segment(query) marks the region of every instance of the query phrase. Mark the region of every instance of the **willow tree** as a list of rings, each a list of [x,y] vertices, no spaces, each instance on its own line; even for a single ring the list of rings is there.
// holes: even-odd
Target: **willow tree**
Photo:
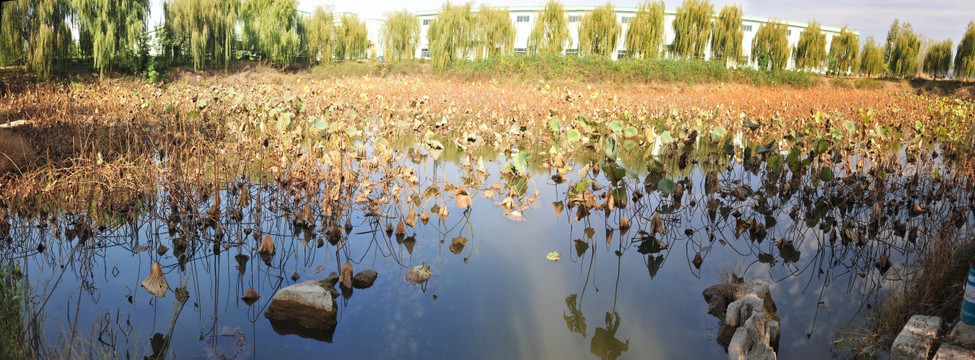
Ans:
[[[326,62],[331,61],[335,39],[334,15],[330,11],[326,11],[323,7],[319,6],[314,11],[312,15],[303,19],[303,27],[304,41],[308,56],[308,60],[311,65],[320,62]]]
[[[68,0],[17,0],[3,3],[0,31],[0,61],[10,64],[26,65],[27,69],[41,77],[48,77],[55,66],[63,62],[69,55],[72,42],[71,33],[67,20],[72,14],[72,8]]]
[[[621,26],[617,19],[615,8],[610,2],[603,6],[597,6],[593,10],[588,12],[582,17],[579,31],[580,54],[606,57],[611,56],[616,48],[621,30]]]
[[[787,25],[771,18],[770,20],[758,28],[752,43],[752,60],[757,62],[758,68],[765,70],[776,71],[784,69],[788,63],[789,53],[789,47],[787,33]]]
[[[945,40],[933,44],[929,47],[925,55],[923,65],[923,71],[933,77],[946,77],[949,71],[952,63],[952,40]]]
[[[366,58],[368,46],[368,36],[366,23],[353,14],[345,14],[342,18],[336,36],[335,57],[340,60],[350,60]]]
[[[826,46],[826,36],[821,29],[821,25],[817,22],[813,21],[801,32],[798,43],[796,45],[794,53],[794,63],[797,68],[805,70],[816,70],[822,68],[827,57]]]
[[[561,54],[564,49],[571,46],[571,38],[569,33],[568,24],[564,7],[561,3],[555,0],[550,0],[545,6],[542,11],[537,14],[537,18],[528,39],[528,51],[533,54],[554,55]]]
[[[737,6],[724,6],[720,12],[716,23],[712,32],[711,43],[711,55],[713,59],[720,61],[726,65],[741,63],[743,56],[743,39],[744,37],[742,7]]]
[[[834,36],[830,44],[828,58],[827,56],[828,71],[835,74],[855,72],[859,53],[859,39],[858,35],[844,27],[838,36]]]
[[[146,19],[149,13],[149,0],[73,0],[77,11],[80,33],[84,33],[86,38],[90,35],[90,43],[86,41],[81,43],[81,51],[92,55],[95,67],[102,76],[105,70],[111,67],[121,65],[129,65],[131,69],[138,69],[133,64],[137,63],[137,56],[140,39],[146,31]],[[91,45],[90,49],[84,48]]]
[[[384,23],[381,29],[381,41],[383,45],[385,56],[388,60],[395,61],[414,58],[420,34],[420,25],[417,17],[407,10],[398,11],[386,14]]]
[[[712,21],[713,11],[713,5],[707,0],[684,0],[682,6],[677,9],[675,17],[672,24],[675,36],[671,49],[674,55],[679,58],[690,58],[703,59],[707,44],[713,25]]]
[[[244,0],[240,14],[244,48],[262,53],[273,63],[280,66],[290,65],[299,54],[301,46],[299,31],[300,23],[296,7],[298,0]]]
[[[516,30],[510,16],[510,12],[507,8],[501,9],[492,8],[482,5],[475,16],[475,35],[477,44],[476,57],[480,58],[506,54],[510,54],[513,49],[516,34]]]
[[[975,77],[975,21],[973,21],[968,24],[967,29],[962,39],[959,43],[956,53],[955,60],[955,76],[959,78],[971,78]]]
[[[241,8],[241,0],[175,0],[164,3],[164,23],[162,40],[165,54],[175,61],[180,61],[183,56],[189,56],[193,66],[196,70],[215,64],[222,63],[225,68],[229,67],[230,62],[233,58],[233,50],[234,44],[237,40],[236,29]]]
[[[664,5],[663,1],[654,1],[646,0],[641,2],[634,17],[629,21],[626,36],[626,53],[628,57],[635,58],[656,58],[659,56],[661,47],[664,41],[665,32],[664,19]]]
[[[18,2],[0,2],[0,65],[9,65],[22,64],[25,62],[26,50],[26,41],[24,37],[23,15],[20,10]]]
[[[887,65],[889,70],[892,75],[902,77],[908,76],[913,74],[917,71],[919,50],[920,50],[920,42],[909,23],[904,23],[898,30],[892,45]]]
[[[883,51],[879,46],[877,46],[873,37],[868,37],[863,49],[860,61],[859,72],[869,77],[884,72]]]
[[[470,3],[462,5],[454,5],[447,2],[443,6],[435,18],[431,20],[427,34],[430,54],[434,67],[438,69],[445,69],[450,65],[471,55],[475,48],[475,20]]]

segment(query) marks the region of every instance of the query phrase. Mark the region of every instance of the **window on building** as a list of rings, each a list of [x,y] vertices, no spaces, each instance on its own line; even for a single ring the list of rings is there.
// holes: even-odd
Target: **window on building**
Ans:
[[[422,25],[424,26],[428,26],[430,22],[430,19],[423,19],[422,21]]]
[[[424,48],[422,49],[421,50],[421,58],[430,58],[430,54],[429,49],[425,48]]]
[[[525,48],[516,48],[515,47],[514,52],[516,55],[526,55],[527,53],[527,49]]]
[[[748,32],[752,32],[753,30],[753,25],[743,25],[743,31]]]
[[[569,55],[571,56],[578,55],[578,49],[576,48],[572,48],[574,49],[566,49],[565,51],[565,55]]]
[[[621,18],[621,23],[624,24],[628,24],[628,22],[633,18],[631,17],[626,16]]]
[[[619,50],[617,54],[617,59],[622,59],[626,57],[626,50]]]
[[[520,15],[516,17],[516,22],[521,23],[527,23],[530,21],[530,17],[527,15]]]
[[[792,34],[792,30],[790,29],[788,30],[787,31],[787,36],[791,36]]]
[[[571,23],[575,23],[580,21],[580,16],[578,15],[573,15],[569,16],[569,22]]]

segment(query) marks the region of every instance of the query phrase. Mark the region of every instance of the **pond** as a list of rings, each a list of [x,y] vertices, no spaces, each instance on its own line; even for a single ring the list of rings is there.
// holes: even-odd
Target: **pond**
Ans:
[[[905,144],[868,157],[866,147],[801,151],[750,143],[731,136],[686,136],[652,146],[624,146],[554,154],[547,145],[501,151],[467,151],[448,136],[398,137],[349,145],[351,159],[333,160],[358,176],[329,177],[324,165],[247,176],[217,183],[169,182],[140,198],[137,206],[102,215],[91,213],[58,213],[8,216],[0,255],[12,273],[29,284],[25,314],[29,340],[50,355],[169,358],[300,358],[324,356],[350,358],[722,358],[726,351],[716,340],[719,325],[701,294],[705,288],[735,279],[768,281],[782,326],[777,355],[783,358],[826,358],[833,355],[838,331],[851,330],[936,236],[969,237],[974,206],[971,180],[955,171],[937,146],[916,150]],[[274,294],[288,285],[341,273],[345,265],[379,273],[376,282],[366,289],[339,289],[337,325],[327,332],[276,327],[264,315]],[[170,289],[158,298],[139,286],[158,262]],[[427,264],[434,276],[415,286],[404,279],[409,268]],[[258,253],[265,237],[274,243],[274,255]],[[252,304],[240,298],[251,288],[261,296]]]

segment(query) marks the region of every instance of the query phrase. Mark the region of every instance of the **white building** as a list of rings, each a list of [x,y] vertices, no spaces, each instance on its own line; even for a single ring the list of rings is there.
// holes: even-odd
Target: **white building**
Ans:
[[[527,52],[528,39],[539,13],[544,7],[537,6],[533,7],[513,7],[509,8],[511,18],[516,30],[514,49],[515,54],[523,54]],[[577,54],[579,45],[578,32],[582,17],[586,12],[594,10],[595,6],[576,6],[565,8],[569,23],[571,42],[564,52],[568,55]],[[760,26],[770,19],[744,15],[743,20],[743,27],[744,33],[742,46],[744,55],[749,56],[749,64],[754,64],[750,58],[752,41]],[[617,17],[622,26],[614,59],[625,57],[625,40],[628,23],[636,14],[638,8],[632,7],[616,7]],[[430,21],[436,17],[438,10],[415,13],[421,23],[420,39],[415,56],[419,58],[429,58],[427,34]],[[788,40],[791,49],[798,42],[800,34],[808,24],[803,22],[778,20],[788,26]],[[676,15],[676,9],[666,9],[664,18],[665,36],[664,44],[671,44],[675,38],[672,23]],[[836,27],[821,26],[822,32],[826,34],[826,47],[829,48],[832,38],[840,33],[841,29]],[[789,68],[793,66],[790,53]],[[718,11],[713,17],[717,19]],[[858,31],[850,30],[858,35]],[[472,10],[477,12],[477,7]]]

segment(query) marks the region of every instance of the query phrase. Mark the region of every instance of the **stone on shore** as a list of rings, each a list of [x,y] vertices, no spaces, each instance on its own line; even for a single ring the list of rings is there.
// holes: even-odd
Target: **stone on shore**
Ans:
[[[921,360],[928,359],[931,350],[941,328],[941,318],[936,316],[913,315],[894,341],[890,353],[891,360],[905,360],[916,359]]]

